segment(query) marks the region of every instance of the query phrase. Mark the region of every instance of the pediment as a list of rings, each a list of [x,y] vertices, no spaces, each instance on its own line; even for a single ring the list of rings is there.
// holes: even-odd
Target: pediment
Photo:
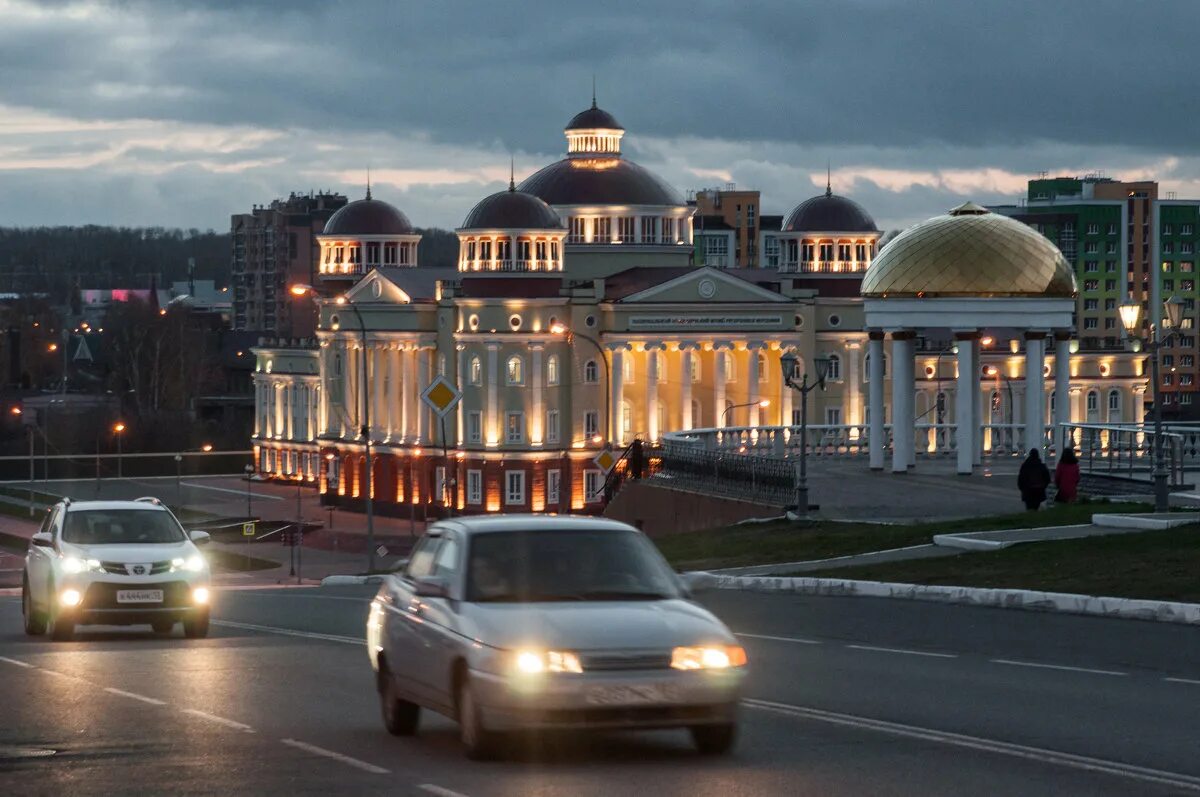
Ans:
[[[378,270],[372,270],[349,290],[346,295],[349,302],[372,303],[408,304],[412,301],[410,296],[398,285]]]
[[[630,295],[621,300],[621,304],[652,303],[710,303],[715,304],[758,303],[786,303],[790,301],[778,293],[761,287],[722,270],[709,267],[701,267],[693,271]]]

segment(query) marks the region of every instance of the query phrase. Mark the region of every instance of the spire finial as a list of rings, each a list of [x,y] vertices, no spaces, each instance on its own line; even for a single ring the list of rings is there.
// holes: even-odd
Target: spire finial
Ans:
[[[510,177],[509,192],[515,192],[515,156],[510,156]]]
[[[597,109],[596,92],[596,78],[595,73],[593,73],[592,80],[592,109]]]
[[[371,189],[370,170],[369,164],[367,168],[366,191],[366,199],[368,200],[372,199]]]
[[[827,179],[826,196],[832,196],[831,181],[831,168],[830,163],[827,159]]]

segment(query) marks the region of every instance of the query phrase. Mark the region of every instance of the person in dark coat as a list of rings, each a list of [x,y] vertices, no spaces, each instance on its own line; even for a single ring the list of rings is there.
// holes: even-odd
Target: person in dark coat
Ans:
[[[1018,481],[1018,486],[1027,509],[1035,512],[1046,499],[1046,490],[1052,480],[1049,471],[1043,462],[1037,449],[1032,449],[1019,470]]]
[[[1055,483],[1057,487],[1057,491],[1055,499],[1056,503],[1069,503],[1078,499],[1078,488],[1081,476],[1077,457],[1072,447],[1067,447],[1057,465],[1055,473]]]

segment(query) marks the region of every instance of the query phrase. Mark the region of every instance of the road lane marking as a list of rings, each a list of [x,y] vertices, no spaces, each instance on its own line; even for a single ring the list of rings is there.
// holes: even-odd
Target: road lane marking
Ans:
[[[365,595],[361,597],[335,596],[307,594],[300,592],[294,592],[280,593],[276,590],[272,592],[256,592],[248,591],[242,596],[290,599],[298,598],[343,601],[348,601],[365,604],[370,603],[376,595]],[[310,589],[320,588],[316,585],[306,587]],[[259,587],[253,586],[248,589],[258,589]]]
[[[104,690],[112,694],[136,700],[153,705],[161,706],[166,705],[165,701],[152,698],[142,695],[110,687],[105,687]]]
[[[356,645],[365,645],[366,639],[338,635],[317,633],[284,628],[222,620],[210,620],[212,625],[281,635],[315,639]]]
[[[864,717],[756,699],[742,699],[745,706],[780,714],[941,744],[1019,758],[1081,770],[1102,773],[1144,782],[1200,792],[1200,777],[1046,749]]]
[[[0,656],[0,660],[23,668],[36,669],[35,665],[14,659],[2,656]]]
[[[991,663],[1013,666],[1017,666],[1092,674],[1124,677],[1128,675],[1126,672],[1061,665],[1002,659],[989,659]]]
[[[389,774],[390,770],[317,746],[293,739],[281,739],[282,743],[307,752],[335,760],[355,768],[374,774]]]
[[[77,677],[61,672],[42,667],[44,668],[39,668],[40,672],[51,675],[58,678],[69,679],[77,679]],[[77,680],[83,680],[82,678]]]
[[[958,658],[957,654],[951,654],[884,647],[865,645],[850,644],[845,646],[850,649],[866,651],[892,653],[936,658]]]
[[[441,797],[467,797],[467,795],[433,784],[421,784],[416,788]]]
[[[1165,677],[1163,681],[1174,683],[1178,683],[1194,685],[1200,685],[1200,680],[1175,677]]]
[[[797,638],[735,632],[735,636],[746,638],[785,642],[810,645],[818,645],[823,644],[823,641]]]
[[[199,717],[239,730],[249,733],[255,732],[252,727],[242,723],[202,711],[195,709],[181,709],[185,713]]]

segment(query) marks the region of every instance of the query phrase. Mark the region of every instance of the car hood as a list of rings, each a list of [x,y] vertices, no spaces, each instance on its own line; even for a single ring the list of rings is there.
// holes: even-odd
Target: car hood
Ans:
[[[702,607],[684,600],[540,603],[463,603],[464,631],[488,646],[507,649],[528,646],[574,650],[659,649],[702,643],[734,643],[734,638],[724,624]]]
[[[195,546],[190,541],[181,541],[177,543],[124,545],[120,544],[86,545],[67,543],[61,543],[64,555],[109,562],[136,563],[147,563],[189,557],[197,552]]]

